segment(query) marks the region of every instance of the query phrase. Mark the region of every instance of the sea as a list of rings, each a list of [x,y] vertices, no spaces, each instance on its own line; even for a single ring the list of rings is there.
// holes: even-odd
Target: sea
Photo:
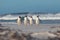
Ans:
[[[41,24],[60,24],[60,13],[45,13],[41,12],[43,13],[39,12],[36,12],[32,13],[28,12],[25,12],[21,13],[12,13],[0,14],[0,23],[7,23],[5,24],[9,23],[16,24],[17,19],[20,15],[22,18],[22,20],[24,20],[24,16],[27,16],[29,19],[29,16],[32,16],[34,21],[37,15],[38,17],[39,15],[40,23]]]
[[[49,36],[50,35],[51,37],[52,35],[51,35],[48,33],[49,35],[46,35],[47,32],[56,32],[57,30],[60,30],[60,13],[40,13],[39,11],[38,13],[29,13],[29,12],[23,12],[23,13],[7,13],[7,14],[2,14],[0,15],[0,26],[2,24],[2,26],[7,27],[8,29],[14,30],[19,32],[19,30],[21,30],[21,32],[28,34],[28,33],[33,33],[33,35],[32,35],[34,37],[37,38],[36,40],[43,39],[44,38],[45,39],[45,38],[48,38],[47,36]],[[35,20],[36,19],[36,16],[39,16],[40,22],[39,22],[40,24],[37,25],[33,23],[33,25],[31,25],[29,23],[27,25],[23,25],[24,17],[27,16],[27,18],[29,19],[29,16],[32,16],[33,20]],[[20,15],[22,20],[22,24],[20,25],[17,24],[17,19]],[[42,33],[43,35],[40,35],[39,33]],[[34,40],[35,40],[35,39]]]

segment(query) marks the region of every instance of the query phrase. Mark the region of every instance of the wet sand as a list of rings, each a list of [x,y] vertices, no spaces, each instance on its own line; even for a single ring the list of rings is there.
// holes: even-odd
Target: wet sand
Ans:
[[[22,23],[19,27],[17,24],[1,24],[5,27],[1,27],[0,25],[0,39],[3,40],[3,39],[6,40],[60,40],[60,25],[58,24],[44,24],[34,25],[36,24],[31,25],[27,24],[29,25],[23,25]],[[57,33],[57,31],[58,31],[58,32]]]
[[[43,24],[35,25],[37,24],[29,25],[30,24],[26,25],[22,24],[19,26],[16,24],[3,24],[3,26],[6,26],[10,28],[11,29],[17,30],[21,30],[25,32],[35,32],[48,31],[56,31],[60,29],[60,24]]]

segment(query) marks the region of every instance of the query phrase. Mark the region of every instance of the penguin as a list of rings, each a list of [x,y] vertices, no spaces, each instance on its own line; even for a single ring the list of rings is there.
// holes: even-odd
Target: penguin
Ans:
[[[32,16],[30,16],[29,21],[30,25],[34,24],[33,23],[33,19]]]
[[[28,19],[26,15],[24,18],[24,25],[27,25]]]
[[[17,24],[20,25],[21,25],[21,17],[20,15],[17,19]]]
[[[38,24],[39,24],[39,16],[37,16],[36,19],[35,23]]]

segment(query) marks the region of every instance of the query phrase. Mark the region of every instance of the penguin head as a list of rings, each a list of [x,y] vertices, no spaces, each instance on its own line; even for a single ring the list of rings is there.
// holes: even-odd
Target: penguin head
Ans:
[[[37,17],[39,17],[38,15]]]
[[[32,16],[29,17],[32,18]]]
[[[21,16],[18,17],[21,18]]]
[[[25,17],[27,17],[26,15]]]

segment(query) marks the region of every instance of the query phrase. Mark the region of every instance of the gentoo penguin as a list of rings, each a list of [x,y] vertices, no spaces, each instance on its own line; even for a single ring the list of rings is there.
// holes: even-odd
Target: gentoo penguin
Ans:
[[[24,18],[24,25],[27,25],[28,19],[26,15]]]
[[[17,20],[17,24],[20,25],[21,23],[21,16],[19,16]]]
[[[35,23],[36,21],[36,24],[39,24],[39,16],[37,16],[36,19]]]
[[[33,24],[33,20],[32,16],[30,16],[29,21],[30,25]]]

